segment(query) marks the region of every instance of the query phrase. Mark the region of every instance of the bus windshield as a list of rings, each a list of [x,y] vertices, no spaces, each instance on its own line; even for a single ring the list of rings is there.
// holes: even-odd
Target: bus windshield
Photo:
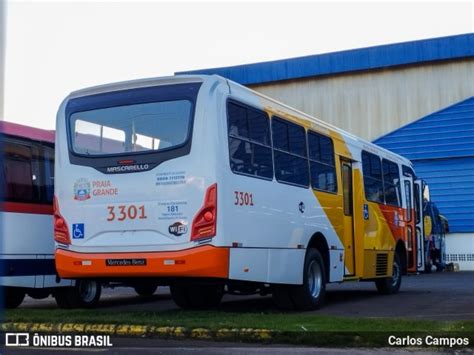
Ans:
[[[192,116],[192,101],[185,99],[135,104],[94,109],[85,111],[75,112],[70,116],[70,124],[72,149],[75,153],[83,155],[106,155],[127,154],[137,152],[158,151],[175,147],[184,144],[188,137]]]

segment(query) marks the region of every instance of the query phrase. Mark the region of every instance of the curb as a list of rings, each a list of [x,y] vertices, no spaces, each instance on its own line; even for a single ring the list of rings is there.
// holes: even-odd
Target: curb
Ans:
[[[325,347],[372,347],[379,348],[387,346],[387,333],[373,333],[367,334],[363,332],[340,332],[336,334],[332,332],[303,332],[281,331],[253,328],[223,328],[215,330],[204,328],[189,328],[177,326],[158,326],[123,324],[103,324],[69,323],[7,322],[0,325],[0,332],[24,332],[40,334],[60,334],[104,335],[140,338],[157,338],[178,340],[190,339],[197,340],[243,342],[266,344],[289,344]],[[429,348],[450,350],[457,349],[472,349],[474,344],[474,335],[460,332],[450,334],[451,337],[460,336],[470,338],[470,344],[466,347],[445,347],[441,346]],[[446,336],[439,332],[436,332],[439,336]]]
[[[75,323],[41,323],[19,322],[8,322],[0,325],[0,331],[5,332],[57,333],[89,334],[101,334],[117,336],[134,337],[158,337],[162,338],[212,340],[235,340],[248,341],[271,342],[279,332],[266,329],[242,328],[224,328],[216,330],[211,330],[204,328],[193,328],[162,326],[131,325],[119,324],[97,324]]]

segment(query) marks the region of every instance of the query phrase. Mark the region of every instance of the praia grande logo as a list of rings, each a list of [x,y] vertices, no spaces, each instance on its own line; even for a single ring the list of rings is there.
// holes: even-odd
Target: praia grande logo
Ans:
[[[74,199],[80,201],[84,201],[91,198],[90,193],[91,187],[90,183],[87,179],[83,178],[77,179],[74,185]]]
[[[169,233],[174,235],[176,236],[180,236],[186,233],[187,231],[187,225],[180,222],[176,222],[169,226]]]

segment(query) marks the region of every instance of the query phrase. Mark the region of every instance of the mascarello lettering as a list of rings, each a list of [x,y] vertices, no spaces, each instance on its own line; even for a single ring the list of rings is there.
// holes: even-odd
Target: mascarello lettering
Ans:
[[[107,167],[107,172],[112,173],[128,172],[139,171],[148,170],[149,168],[149,164],[138,164],[136,165],[116,166],[111,167]]]

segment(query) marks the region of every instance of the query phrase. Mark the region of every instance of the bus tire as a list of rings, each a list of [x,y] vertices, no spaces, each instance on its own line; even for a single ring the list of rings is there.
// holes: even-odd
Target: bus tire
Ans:
[[[13,287],[3,287],[4,300],[5,308],[7,309],[11,309],[16,308],[21,305],[25,297],[26,293],[21,288]]]
[[[399,290],[401,285],[402,273],[402,269],[399,255],[396,252],[394,255],[393,269],[392,276],[384,278],[376,279],[375,282],[376,287],[379,293],[385,295],[396,294]]]
[[[187,309],[208,309],[217,307],[220,303],[224,293],[224,289],[223,285],[208,285],[204,284],[200,285],[191,285],[175,284],[170,286],[171,295],[174,301],[180,308]]]
[[[151,283],[144,283],[136,285],[134,287],[135,292],[140,296],[145,297],[149,297],[153,295],[156,291],[158,287],[158,285]]]
[[[96,306],[101,296],[101,286],[100,282],[91,280],[77,280],[75,286],[71,287],[63,287],[57,290],[54,296],[58,307],[67,309],[78,308],[92,308]]]
[[[289,287],[289,294],[293,302],[296,309],[301,310],[314,310],[319,309],[324,302],[326,290],[326,274],[324,260],[318,250],[311,248],[306,253],[303,276],[303,284],[301,285]]]

